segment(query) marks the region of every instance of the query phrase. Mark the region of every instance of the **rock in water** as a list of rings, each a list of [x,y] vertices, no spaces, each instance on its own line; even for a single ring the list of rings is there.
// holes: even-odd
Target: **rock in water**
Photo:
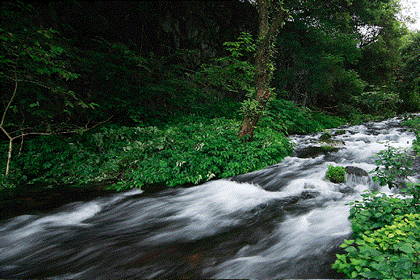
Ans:
[[[346,165],[345,170],[348,175],[353,175],[358,177],[362,177],[364,176],[369,177],[369,175],[366,171],[361,168],[352,166],[347,166]]]

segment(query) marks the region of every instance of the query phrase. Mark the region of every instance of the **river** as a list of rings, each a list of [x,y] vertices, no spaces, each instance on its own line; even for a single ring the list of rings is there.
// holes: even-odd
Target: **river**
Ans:
[[[349,180],[344,184],[336,184],[326,181],[325,174],[329,165],[342,166],[354,166],[369,171],[375,169],[374,154],[389,145],[399,148],[409,148],[416,136],[400,125],[400,120],[395,119],[330,130],[334,144],[338,149],[330,151],[319,149],[321,133],[289,137],[296,145],[295,155],[286,158],[280,163],[261,170],[227,179],[213,181],[186,189],[176,188],[153,194],[145,194],[139,189],[97,198],[86,202],[75,202],[40,215],[21,215],[4,221],[0,226],[0,278],[83,278],[87,279],[120,278],[344,278],[331,268],[343,239],[351,237],[348,202],[358,199],[364,191],[378,187],[367,177],[348,176]]]

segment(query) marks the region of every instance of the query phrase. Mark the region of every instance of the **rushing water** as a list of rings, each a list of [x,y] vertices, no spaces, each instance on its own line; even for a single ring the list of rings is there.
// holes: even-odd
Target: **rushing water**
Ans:
[[[355,166],[369,171],[375,168],[373,154],[386,148],[387,142],[390,146],[405,148],[411,146],[414,135],[401,127],[397,119],[345,128],[339,134],[337,130],[331,130],[338,151],[308,156],[308,150],[321,145],[318,141],[320,134],[290,137],[297,145],[295,156],[286,158],[280,163],[262,170],[238,176],[228,180],[218,180],[187,189],[173,189],[146,196],[139,189],[86,202],[72,203],[46,214],[20,216],[7,220],[0,225],[0,278],[229,278],[336,278],[343,277],[330,268],[344,238],[350,237],[351,231],[350,224],[347,219],[349,210],[347,203],[358,198],[363,191],[376,187],[369,178],[350,176],[347,184],[335,184],[324,180],[328,165]]]

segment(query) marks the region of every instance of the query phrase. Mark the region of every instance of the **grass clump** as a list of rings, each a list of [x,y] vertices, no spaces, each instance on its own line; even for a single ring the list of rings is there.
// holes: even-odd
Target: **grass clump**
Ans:
[[[335,147],[331,145],[324,145],[320,147],[323,152],[331,152],[336,151],[340,148]]]
[[[334,183],[344,183],[345,181],[345,173],[346,175],[345,167],[329,165],[326,174],[326,179]]]

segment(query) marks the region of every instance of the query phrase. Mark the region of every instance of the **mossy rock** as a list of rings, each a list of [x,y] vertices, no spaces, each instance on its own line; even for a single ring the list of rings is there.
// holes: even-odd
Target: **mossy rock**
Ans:
[[[323,152],[334,152],[339,150],[340,149],[331,145],[325,145],[320,147]]]
[[[331,139],[332,137],[332,136],[329,132],[325,132],[320,136],[320,140],[322,141],[326,141]]]
[[[334,132],[334,136],[342,135],[346,133],[346,130],[338,130]]]
[[[334,183],[343,183],[345,182],[346,172],[345,167],[339,166],[335,166],[329,165],[326,174],[326,179]]]

